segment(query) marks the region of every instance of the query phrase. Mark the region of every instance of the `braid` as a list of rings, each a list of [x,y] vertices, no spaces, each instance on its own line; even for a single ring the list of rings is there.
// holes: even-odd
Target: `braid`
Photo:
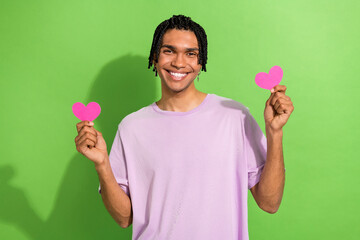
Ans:
[[[189,30],[195,33],[198,42],[199,48],[199,53],[198,64],[202,64],[202,71],[206,72],[207,54],[207,36],[204,29],[200,25],[195,22],[190,19],[192,18],[182,15],[173,15],[172,17],[164,21],[158,25],[155,31],[151,48],[150,53],[149,59],[148,70],[153,64],[153,60],[157,63],[163,36],[167,30],[172,29],[185,30]],[[153,71],[155,71],[155,67],[153,67]],[[153,58],[155,53],[155,59]]]

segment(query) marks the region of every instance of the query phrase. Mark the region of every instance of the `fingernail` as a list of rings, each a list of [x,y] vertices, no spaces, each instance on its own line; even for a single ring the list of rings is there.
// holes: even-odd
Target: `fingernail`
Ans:
[[[94,124],[93,122],[89,122],[89,123],[92,127]]]
[[[274,88],[273,88],[270,90],[272,94],[274,92]]]

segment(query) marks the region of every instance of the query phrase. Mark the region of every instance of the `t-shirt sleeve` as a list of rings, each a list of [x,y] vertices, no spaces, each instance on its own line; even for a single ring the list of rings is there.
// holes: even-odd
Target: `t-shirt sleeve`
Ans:
[[[245,149],[244,148],[245,156],[247,161],[248,183],[248,189],[250,189],[254,186],[260,181],[260,177],[264,167],[266,159],[267,147],[267,141],[266,137],[262,131],[258,124],[254,118],[250,113],[248,109],[245,111],[244,128],[245,132],[244,141],[245,141],[244,145]]]
[[[124,152],[123,139],[122,141],[121,134],[121,124],[120,124],[116,133],[115,138],[113,142],[109,156],[110,166],[111,164],[112,171],[117,182],[127,195],[129,196],[128,174],[127,168],[126,159]],[[101,187],[99,183],[99,193],[101,193]]]

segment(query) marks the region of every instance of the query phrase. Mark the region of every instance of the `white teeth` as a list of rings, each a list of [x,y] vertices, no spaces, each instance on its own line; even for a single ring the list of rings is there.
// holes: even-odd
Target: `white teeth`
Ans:
[[[184,74],[178,73],[170,72],[170,74],[178,77],[182,77],[188,74]]]

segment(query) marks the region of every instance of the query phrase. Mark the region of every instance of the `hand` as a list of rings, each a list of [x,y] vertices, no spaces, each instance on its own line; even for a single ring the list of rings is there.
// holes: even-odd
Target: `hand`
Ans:
[[[93,127],[93,123],[88,121],[83,121],[76,124],[78,134],[75,138],[76,147],[77,151],[82,154],[90,160],[94,162],[95,165],[99,165],[103,163],[108,157],[107,148],[104,138],[103,139],[102,134]]]
[[[272,89],[274,89],[269,98],[266,102],[266,104],[264,112],[264,116],[266,127],[273,132],[276,132],[282,130],[282,128],[288,120],[290,116],[294,109],[293,103],[289,97],[285,95],[286,87],[285,85],[277,85]]]

